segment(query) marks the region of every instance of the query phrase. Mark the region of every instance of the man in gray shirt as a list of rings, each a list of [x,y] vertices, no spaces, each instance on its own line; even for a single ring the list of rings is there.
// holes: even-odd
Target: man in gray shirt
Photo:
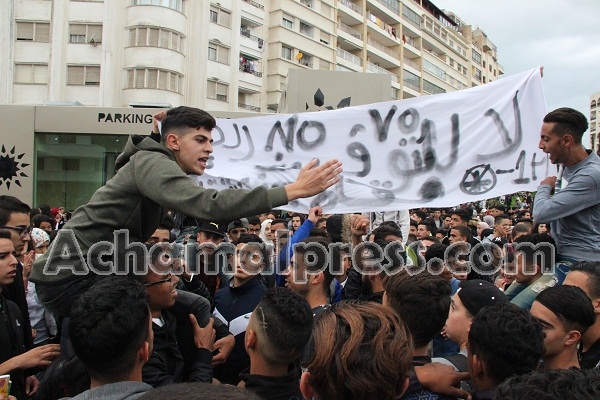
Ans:
[[[569,183],[560,189],[557,185],[557,177],[551,176],[543,180],[537,190],[533,208],[533,217],[537,223],[549,223],[557,245],[558,277],[561,284],[570,264],[579,261],[600,261],[600,158],[596,153],[587,150],[582,143],[582,136],[589,126],[586,117],[576,110],[569,108],[559,108],[546,115],[541,130],[539,148],[549,155],[550,161],[554,164],[562,164],[564,168],[563,178]]]

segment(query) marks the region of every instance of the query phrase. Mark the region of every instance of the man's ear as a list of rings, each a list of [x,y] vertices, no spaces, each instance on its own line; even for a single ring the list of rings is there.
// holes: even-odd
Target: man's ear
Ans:
[[[309,275],[311,283],[314,284],[320,284],[324,279],[324,272],[319,272],[319,273],[311,275]]]
[[[600,298],[597,298],[592,300],[592,304],[594,308],[594,310],[596,314],[600,314]],[[596,318],[600,318],[600,317],[598,317]]]
[[[170,133],[166,136],[165,140],[165,144],[169,149],[177,151],[180,149],[180,137],[174,133]]]
[[[252,329],[248,328],[245,332],[245,337],[244,342],[245,348],[248,352],[249,349],[255,349],[257,341],[257,337],[256,332]]]
[[[142,345],[138,351],[138,357],[141,361],[144,365],[149,359],[151,355],[150,352],[150,343],[146,341],[144,341]]]
[[[473,354],[471,357],[469,364],[470,371],[469,372],[471,373],[471,377],[474,378],[481,376],[484,372],[486,368],[485,367],[484,363],[482,361],[477,355]]]
[[[404,381],[400,395],[404,394],[407,389],[409,385],[409,378],[406,378]]]
[[[581,338],[581,333],[576,330],[572,330],[568,332],[567,331],[566,336],[565,345],[569,346],[575,344],[577,344]]]
[[[314,396],[314,391],[307,379],[311,378],[310,377],[310,372],[307,371],[302,373],[300,381],[300,390],[302,394],[305,399],[312,399]]]

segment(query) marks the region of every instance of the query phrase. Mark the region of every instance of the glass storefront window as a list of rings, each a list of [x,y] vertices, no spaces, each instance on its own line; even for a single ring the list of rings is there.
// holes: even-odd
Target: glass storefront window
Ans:
[[[115,174],[115,160],[124,147],[129,135],[83,134],[35,133],[35,144],[34,204],[47,204],[51,207],[64,207],[70,211],[87,202],[96,190],[105,184]]]

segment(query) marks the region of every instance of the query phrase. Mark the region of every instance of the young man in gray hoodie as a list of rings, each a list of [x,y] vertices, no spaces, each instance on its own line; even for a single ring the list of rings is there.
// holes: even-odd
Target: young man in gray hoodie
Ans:
[[[36,284],[38,296],[49,310],[60,316],[68,316],[73,300],[101,278],[125,267],[125,254],[133,242],[142,244],[149,239],[168,210],[194,218],[215,221],[230,220],[267,211],[296,199],[317,195],[340,180],[341,163],[333,159],[318,166],[316,158],[301,169],[296,181],[285,186],[268,189],[262,186],[252,190],[228,189],[220,191],[204,188],[196,184],[188,175],[202,175],[213,151],[211,130],[217,125],[215,119],[203,110],[183,106],[169,110],[163,118],[160,144],[155,138],[131,135],[123,152],[116,160],[117,174],[93,194],[89,202],[78,208],[55,240],[51,249],[36,261],[30,280]],[[115,255],[112,260],[107,251]]]

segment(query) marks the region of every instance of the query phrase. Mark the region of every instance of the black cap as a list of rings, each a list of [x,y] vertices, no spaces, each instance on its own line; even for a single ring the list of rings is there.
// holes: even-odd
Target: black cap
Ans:
[[[221,223],[221,224],[214,222],[204,221],[203,220],[198,229],[198,231],[216,234],[221,236],[224,237],[226,236],[225,229],[225,224]]]
[[[503,304],[509,302],[507,296],[500,289],[490,282],[476,279],[472,280],[463,281],[456,293],[467,310],[474,316],[483,308],[487,306]]]
[[[227,232],[228,232],[236,228],[244,228],[248,229],[249,228],[249,224],[247,219],[245,218],[240,218],[242,219],[235,220],[229,223],[227,227]]]

